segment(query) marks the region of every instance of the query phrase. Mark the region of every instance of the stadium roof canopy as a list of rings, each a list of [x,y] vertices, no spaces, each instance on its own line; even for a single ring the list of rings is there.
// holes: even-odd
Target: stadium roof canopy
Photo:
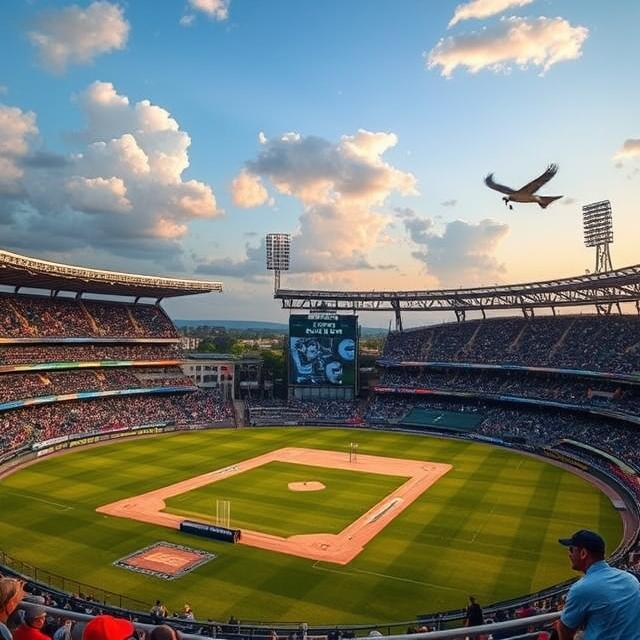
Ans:
[[[127,273],[80,267],[41,260],[0,250],[0,284],[15,287],[17,292],[22,287],[50,290],[56,294],[61,291],[75,292],[79,295],[87,293],[141,298],[145,297],[158,299],[212,292],[222,292],[223,287],[222,282],[170,278]]]
[[[609,313],[615,304],[620,311],[619,303],[634,302],[640,313],[640,264],[604,272],[546,281],[488,287],[413,291],[363,291],[277,290],[273,297],[282,300],[282,308],[306,310],[313,312],[362,311],[394,311],[399,329],[401,325],[400,311],[454,311],[459,321],[464,319],[466,311],[481,311],[484,317],[486,310],[509,309],[519,309],[526,315],[533,315],[533,309],[594,305],[599,312]]]

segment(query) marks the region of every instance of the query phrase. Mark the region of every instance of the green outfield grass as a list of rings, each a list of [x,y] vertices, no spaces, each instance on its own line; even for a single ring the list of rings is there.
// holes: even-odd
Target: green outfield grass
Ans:
[[[0,481],[0,539],[3,550],[31,564],[146,601],[161,598],[175,611],[188,601],[199,617],[275,620],[306,620],[313,623],[370,622],[410,619],[420,613],[464,606],[468,593],[474,593],[483,604],[532,591],[576,575],[569,570],[565,551],[556,539],[584,527],[601,531],[612,550],[622,536],[622,522],[607,497],[581,478],[559,468],[513,452],[491,446],[407,434],[331,429],[275,428],[182,433],[106,445],[46,459]],[[95,513],[99,505],[158,488],[289,445],[347,452],[349,441],[359,442],[359,453],[449,463],[454,467],[379,534],[354,561],[345,566],[315,562],[241,545],[232,545],[189,536],[170,529]],[[211,551],[219,557],[176,581],[164,581],[111,566],[115,560],[162,539]],[[240,514],[240,493],[253,528],[270,528],[268,500],[273,495],[281,506],[285,500],[282,490],[265,492],[253,480],[242,490],[242,479],[254,478],[259,469],[230,479],[240,483],[232,500],[232,521]],[[363,499],[362,480],[357,473],[348,472],[334,498],[340,504],[319,504],[319,493],[308,493],[297,520],[312,519],[310,503],[320,513],[350,503],[364,510],[374,494]],[[381,477],[375,474],[376,492]]]
[[[201,521],[215,522],[216,499],[230,500],[230,526],[234,528],[249,529],[285,537],[298,534],[321,533],[338,533],[406,481],[408,477],[401,477],[325,468],[276,461],[223,480],[189,491],[166,500],[166,511]],[[326,488],[320,491],[294,492],[288,489],[289,482],[320,481]]]

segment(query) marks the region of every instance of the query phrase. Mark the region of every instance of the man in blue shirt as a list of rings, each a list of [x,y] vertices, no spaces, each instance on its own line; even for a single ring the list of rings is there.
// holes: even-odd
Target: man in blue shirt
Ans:
[[[605,542],[596,532],[581,529],[570,538],[559,540],[560,544],[568,547],[572,569],[582,572],[586,575],[570,587],[558,626],[559,640],[572,640],[578,628],[585,628],[584,640],[640,640],[640,584],[636,578],[629,573],[609,566],[604,560],[605,554]]]

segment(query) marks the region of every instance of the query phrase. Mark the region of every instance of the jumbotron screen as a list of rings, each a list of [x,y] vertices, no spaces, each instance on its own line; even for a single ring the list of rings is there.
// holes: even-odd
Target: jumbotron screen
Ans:
[[[289,384],[294,385],[354,386],[356,379],[357,353],[357,316],[341,316],[329,314],[315,314],[313,315],[291,315],[289,325]]]

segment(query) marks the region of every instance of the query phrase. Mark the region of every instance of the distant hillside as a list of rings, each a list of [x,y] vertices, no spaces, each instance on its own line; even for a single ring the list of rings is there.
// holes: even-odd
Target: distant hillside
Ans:
[[[176,319],[174,322],[178,328],[183,327],[195,327],[199,326],[222,327],[226,329],[239,330],[255,330],[270,331],[284,334],[288,332],[288,325],[283,323],[270,322],[266,321],[236,320],[190,320]],[[384,328],[370,327],[361,327],[361,336],[372,336],[385,335],[388,330]]]
[[[229,320],[187,320],[177,319],[173,321],[177,327],[194,327],[201,326],[222,327],[226,329],[245,330],[266,330],[284,333],[288,331],[288,325],[281,323],[263,321]]]

